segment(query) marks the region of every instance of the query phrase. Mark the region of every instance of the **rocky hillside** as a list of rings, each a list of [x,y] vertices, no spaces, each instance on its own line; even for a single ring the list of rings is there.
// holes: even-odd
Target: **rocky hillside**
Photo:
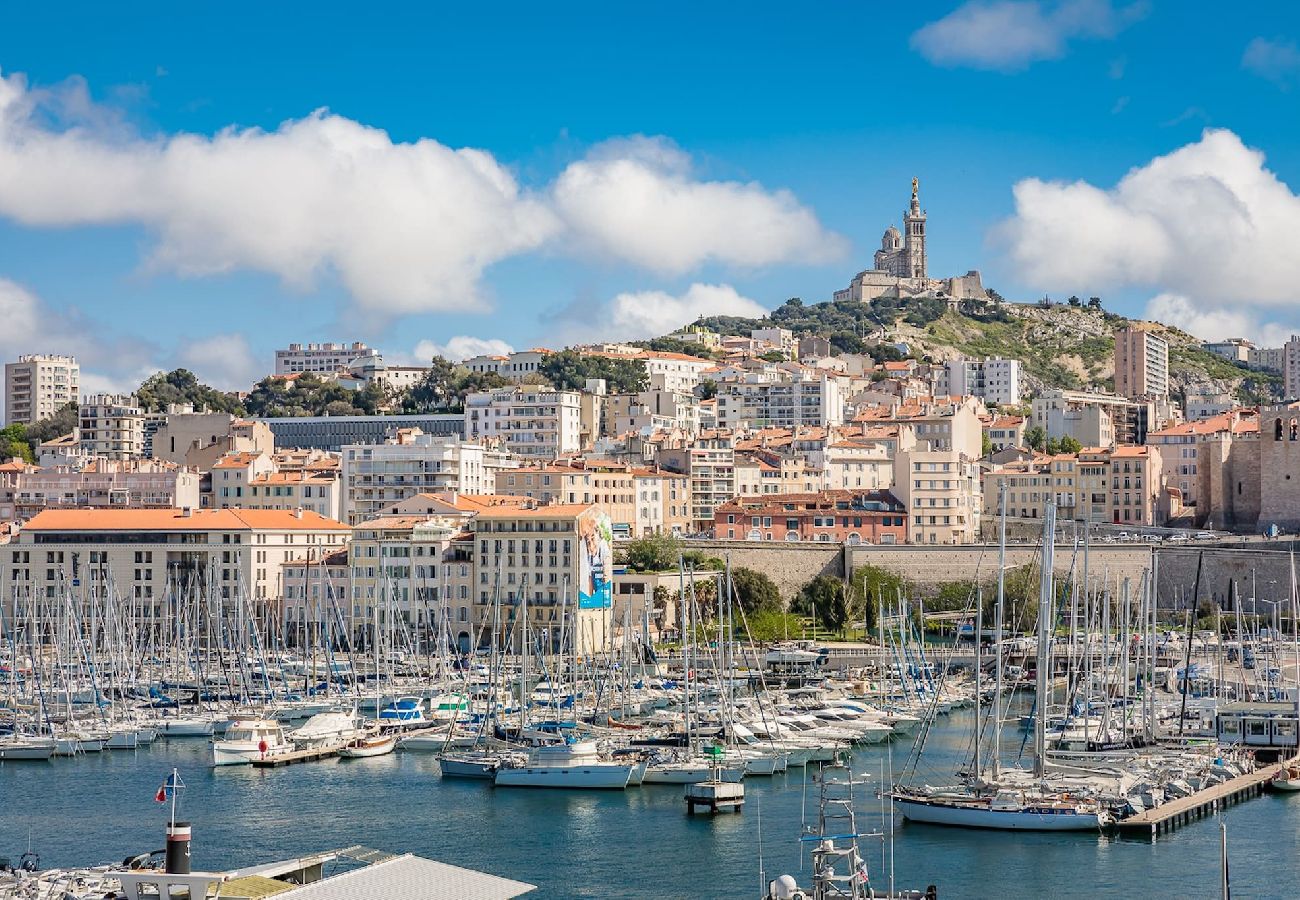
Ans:
[[[935,362],[959,356],[998,356],[1021,360],[1028,394],[1036,393],[1044,387],[1113,388],[1114,333],[1129,324],[1131,320],[1104,310],[1098,303],[1022,304],[998,301],[977,304],[963,303],[957,311],[935,301],[899,305],[892,301],[805,304],[792,299],[761,321],[720,316],[699,322],[724,333],[747,334],[749,329],[777,324],[801,334],[827,337],[838,352],[872,352],[877,342],[906,343],[912,357]],[[1280,390],[1280,377],[1245,369],[1202,349],[1200,340],[1173,326],[1151,323],[1170,342],[1172,392],[1179,396],[1190,389],[1223,391],[1247,403],[1270,399]]]

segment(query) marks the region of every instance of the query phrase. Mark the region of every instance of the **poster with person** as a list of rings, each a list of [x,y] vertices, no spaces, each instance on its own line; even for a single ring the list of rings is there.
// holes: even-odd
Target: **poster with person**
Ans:
[[[612,544],[613,537],[611,520],[606,514],[590,512],[579,518],[579,574],[578,605],[580,609],[604,609],[612,606],[612,590],[611,581],[613,553]]]

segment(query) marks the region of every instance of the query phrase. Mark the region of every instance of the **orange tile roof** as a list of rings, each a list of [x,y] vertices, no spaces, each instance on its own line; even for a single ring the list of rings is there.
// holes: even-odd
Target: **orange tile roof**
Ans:
[[[534,508],[508,507],[492,507],[484,508],[479,514],[479,518],[561,518],[574,517],[596,506],[596,504],[561,504],[539,505]]]
[[[1129,458],[1148,456],[1151,448],[1146,446],[1142,446],[1122,445],[1115,448],[1111,451],[1111,457]]]
[[[379,516],[363,521],[356,526],[354,530],[403,530],[412,529],[416,526],[428,522],[435,515],[423,514],[409,514],[405,515],[387,515]]]
[[[269,510],[233,509],[193,509],[187,517],[180,509],[128,509],[118,510],[96,509],[48,509],[39,513],[26,524],[25,530],[50,531],[244,531],[249,530],[350,531],[348,526],[312,511]]]
[[[213,469],[222,468],[242,468],[249,465],[263,454],[259,452],[241,451],[225,455],[213,464]]]

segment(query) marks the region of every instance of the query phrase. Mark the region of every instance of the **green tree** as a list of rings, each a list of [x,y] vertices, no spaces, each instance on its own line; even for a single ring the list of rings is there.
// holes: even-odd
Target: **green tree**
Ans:
[[[487,391],[510,386],[511,382],[499,374],[491,372],[474,372],[463,366],[451,362],[440,356],[432,358],[430,368],[420,381],[410,387],[401,398],[401,407],[404,413],[409,414],[459,412],[463,411],[466,396],[471,393]]]
[[[659,572],[677,570],[682,549],[682,541],[670,533],[661,532],[629,540],[623,549],[624,559],[628,569],[634,572]]]
[[[874,565],[865,565],[854,571],[851,582],[854,593],[860,600],[860,617],[868,631],[875,629],[882,606],[895,606],[899,598],[907,596],[911,587],[902,576]]]
[[[1024,434],[1024,439],[1025,443],[1030,449],[1041,450],[1045,448],[1047,441],[1047,435],[1044,429],[1040,426],[1035,425],[1027,429]]]
[[[981,457],[988,457],[993,451],[993,446],[991,438],[987,433],[982,434],[981,451]]]
[[[707,400],[712,399],[717,396],[718,390],[718,385],[716,381],[711,379],[701,379],[698,385],[697,390],[698,396],[700,400]]]
[[[69,434],[79,425],[79,404],[74,401],[63,406],[51,416],[36,422],[26,428],[25,435],[33,454],[37,452],[41,443]]]
[[[784,610],[779,590],[774,582],[766,574],[744,567],[737,567],[731,571],[732,589],[737,601],[747,614],[751,614],[760,609]]]
[[[0,463],[15,458],[30,463],[34,461],[34,455],[33,450],[27,439],[27,428],[21,424],[13,424],[0,430]]]
[[[547,355],[539,365],[539,371],[555,388],[565,390],[582,390],[589,379],[604,379],[609,393],[635,393],[647,389],[648,375],[644,363],[635,359],[620,359],[604,356],[583,354],[573,350],[565,350]]]
[[[798,616],[775,609],[761,609],[744,618],[748,626],[747,632],[750,639],[756,642],[770,642],[796,636],[801,632],[802,623]]]
[[[200,382],[193,372],[182,367],[168,372],[158,372],[146,379],[136,391],[136,397],[142,409],[148,412],[164,412],[170,404],[188,404],[197,411],[220,412],[242,415],[245,411],[236,396],[218,390]]]
[[[1067,300],[1068,304],[1072,307],[1081,307],[1082,303],[1079,297],[1072,295]]]
[[[792,610],[801,614],[814,616],[820,626],[834,632],[840,632],[853,617],[854,612],[846,586],[841,580],[832,576],[823,574],[817,576],[802,588],[792,603]]]
[[[250,415],[262,417],[295,417],[329,415],[372,415],[385,409],[389,402],[388,390],[381,384],[373,381],[360,391],[350,390],[331,380],[327,381],[312,373],[305,373],[291,380],[282,377],[270,376],[255,385],[245,401],[245,408]]]
[[[789,359],[783,351],[774,350],[761,354],[759,358],[764,361],[772,363],[778,363],[787,361]]]
[[[1102,300],[1098,297],[1094,296],[1089,298],[1087,305],[1092,309],[1101,310],[1102,308]]]
[[[1059,439],[1057,452],[1064,454],[1076,454],[1082,450],[1082,445],[1078,440],[1071,436],[1066,435]]]

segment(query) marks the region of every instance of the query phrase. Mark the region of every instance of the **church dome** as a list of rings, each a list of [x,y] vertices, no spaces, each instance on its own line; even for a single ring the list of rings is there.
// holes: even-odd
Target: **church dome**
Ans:
[[[901,244],[901,234],[895,226],[891,225],[886,230],[882,238],[882,249],[890,251],[898,249]]]

